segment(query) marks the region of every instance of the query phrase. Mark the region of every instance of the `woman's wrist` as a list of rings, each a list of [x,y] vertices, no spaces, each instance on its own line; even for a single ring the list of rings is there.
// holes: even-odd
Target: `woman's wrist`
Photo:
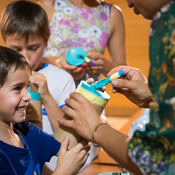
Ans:
[[[153,95],[150,95],[150,96],[145,99],[144,99],[143,103],[139,104],[138,106],[142,108],[149,108],[149,104],[154,101],[154,99]]]
[[[97,124],[95,128],[94,129],[93,133],[92,134],[92,141],[94,146],[96,147],[100,146],[98,145],[97,132],[99,132],[100,129],[105,125],[110,125],[106,122],[102,122],[102,123]]]

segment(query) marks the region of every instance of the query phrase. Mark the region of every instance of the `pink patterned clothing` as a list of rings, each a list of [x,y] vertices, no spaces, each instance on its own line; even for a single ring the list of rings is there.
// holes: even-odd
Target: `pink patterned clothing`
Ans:
[[[44,57],[55,57],[65,53],[69,50],[74,47],[80,47],[87,51],[91,49],[95,49],[99,52],[103,54],[107,45],[109,39],[110,33],[110,5],[104,2],[97,7],[93,8],[81,8],[73,4],[67,0],[55,0],[55,9],[50,24],[50,30],[51,34],[48,43],[48,45],[45,50]]]

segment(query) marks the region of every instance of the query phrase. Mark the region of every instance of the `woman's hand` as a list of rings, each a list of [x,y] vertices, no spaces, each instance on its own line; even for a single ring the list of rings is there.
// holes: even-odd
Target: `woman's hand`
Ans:
[[[100,115],[95,108],[84,96],[77,92],[73,92],[72,94],[71,92],[70,98],[66,99],[65,102],[66,106],[62,108],[68,116],[71,117],[72,120],[67,120],[63,118],[60,118],[59,121],[60,124],[71,128],[81,136],[87,140],[92,142],[92,138],[93,132],[95,128],[98,124],[103,122],[103,120],[104,119],[100,118]]]
[[[100,53],[95,50],[89,50],[91,51],[87,51],[87,57],[91,59],[96,65],[96,66],[89,64],[91,63],[86,64],[86,70],[89,75],[93,75],[98,73],[102,73],[102,72],[104,68],[104,62],[105,58],[103,54]]]
[[[81,78],[84,74],[85,72],[84,67],[79,67],[71,65],[69,65],[66,61],[65,55],[61,55],[60,57],[56,59],[55,63],[55,67],[56,66],[60,68],[65,70],[71,74],[75,80],[81,79]]]
[[[114,93],[118,92],[125,95],[128,99],[140,107],[149,107],[149,103],[153,100],[153,96],[148,86],[148,82],[146,78],[140,70],[136,68],[134,68],[127,66],[120,66],[111,70],[108,74],[108,76],[110,76],[114,73],[119,71],[122,70],[124,71],[125,75],[118,79],[112,80],[111,84],[112,84]]]

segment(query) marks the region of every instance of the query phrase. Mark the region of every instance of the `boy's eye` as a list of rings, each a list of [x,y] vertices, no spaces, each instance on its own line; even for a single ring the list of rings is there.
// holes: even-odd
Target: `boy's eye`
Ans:
[[[22,49],[14,48],[16,49],[12,49],[15,50],[16,52],[20,52],[21,50]]]
[[[31,48],[29,49],[33,51],[37,50],[37,47],[33,47]]]
[[[20,88],[22,87],[18,86],[13,89],[16,91],[20,91],[22,89]]]

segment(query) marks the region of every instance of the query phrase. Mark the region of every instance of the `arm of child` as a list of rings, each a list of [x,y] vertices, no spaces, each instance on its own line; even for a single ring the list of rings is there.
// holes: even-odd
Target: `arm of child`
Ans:
[[[32,91],[36,91],[40,93],[42,104],[43,104],[45,108],[50,121],[53,129],[54,131],[57,127],[58,125],[58,118],[63,116],[64,114],[64,112],[60,108],[54,99],[51,95],[48,89],[47,83],[47,79],[46,78],[43,74],[36,72],[33,71],[32,74],[31,79],[30,77]]]
[[[87,145],[87,141],[83,141],[72,148],[73,149],[68,150],[69,140],[68,136],[67,138],[66,136],[62,142],[61,147],[58,153],[57,167],[56,168],[52,175],[73,175],[77,173],[84,164],[85,163],[87,159],[89,154],[88,152],[90,148],[88,144]]]

